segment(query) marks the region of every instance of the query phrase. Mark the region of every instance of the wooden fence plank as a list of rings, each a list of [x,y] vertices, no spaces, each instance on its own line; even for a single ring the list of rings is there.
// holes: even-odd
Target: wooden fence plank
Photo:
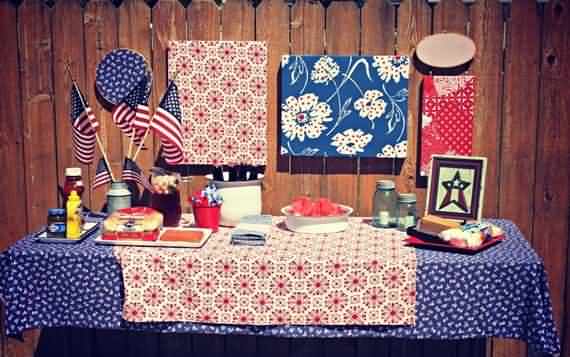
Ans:
[[[500,148],[499,201],[499,217],[514,220],[528,240],[531,242],[533,193],[531,188],[534,184],[534,174],[537,119],[537,103],[539,44],[538,18],[535,10],[537,5],[532,2],[513,2],[509,24],[508,39],[505,56],[504,91],[502,132]],[[526,356],[526,345],[519,341],[505,340],[493,345],[493,356]],[[513,197],[518,197],[517,203],[513,204]]]
[[[156,108],[167,87],[168,76],[167,59],[167,52],[169,41],[178,40],[189,40],[189,27],[186,20],[187,12],[185,8],[176,0],[166,0],[164,1],[159,1],[152,10],[153,32],[152,30],[153,42],[152,55],[153,77],[152,108]],[[183,212],[189,212],[189,204],[187,198],[192,191],[192,183],[188,178],[184,178],[179,187],[182,200],[182,206]],[[155,138],[155,144],[159,144],[159,139]],[[183,96],[184,92],[179,94]]]
[[[395,53],[395,18],[396,12],[395,8],[386,1],[382,0],[370,0],[365,3],[362,9],[362,35],[361,42],[362,46],[361,50],[363,55],[387,55]],[[376,187],[376,181],[380,179],[389,179],[393,180],[394,176],[382,175],[361,175],[359,179],[359,197],[357,197],[357,211],[359,215],[366,216],[372,215],[373,205],[373,197]]]
[[[113,152],[122,151],[119,131],[112,121],[110,112],[102,107],[95,95],[95,79],[96,67],[105,54],[118,46],[117,31],[117,10],[110,1],[102,0],[96,0],[88,2],[84,12],[85,60],[85,75],[86,81],[85,86],[82,90],[100,123],[100,129],[99,134],[108,154]],[[96,190],[90,187],[91,193],[92,209],[100,209],[103,205],[105,201],[106,187],[101,187]],[[114,175],[118,175],[121,171],[121,155],[118,159],[116,154],[110,158],[115,164],[111,163]],[[98,150],[96,160],[101,156]],[[95,169],[91,171],[93,178]]]
[[[295,12],[295,15],[300,17],[295,17],[294,22],[295,28],[300,24],[300,31],[294,31],[293,36],[293,53],[303,55],[320,55],[324,53],[324,9],[318,1],[302,0],[294,7],[300,11]],[[301,179],[300,186],[295,187],[291,187],[291,191],[298,192],[308,196],[316,197],[324,195],[322,189],[325,178],[318,174],[309,174],[301,168]],[[303,159],[292,158],[292,166],[303,165]],[[298,45],[302,42],[302,46]]]
[[[258,7],[256,19],[256,39],[267,42],[268,50],[267,77],[268,85],[267,90],[267,140],[268,156],[263,187],[263,211],[272,214],[280,215],[279,209],[288,204],[293,197],[294,191],[298,190],[302,177],[289,175],[288,173],[278,173],[276,169],[278,148],[277,142],[278,132],[279,103],[278,92],[278,76],[281,60],[281,55],[288,53],[289,43],[289,10],[287,4],[281,1],[263,1]],[[303,6],[299,3],[292,8],[297,11]],[[285,186],[292,189],[283,189]]]
[[[477,93],[475,101],[475,115],[473,143],[473,155],[488,157],[487,166],[486,185],[483,209],[483,217],[498,217],[498,150],[501,109],[500,104],[501,100],[502,42],[502,20],[500,4],[496,1],[488,0],[484,2],[476,2],[471,9],[471,36],[477,46],[477,53],[471,68],[472,73],[477,77]]]
[[[327,10],[326,37],[327,53],[334,55],[353,55],[358,54],[360,37],[359,10],[355,2],[333,2]],[[350,174],[327,174],[321,183],[321,196],[329,198],[334,202],[344,204],[355,208],[359,199],[357,196],[358,187],[357,168],[357,161],[355,158],[351,163],[355,170]],[[329,159],[330,161],[334,161],[334,159]]]
[[[570,285],[565,283],[570,273],[568,262],[569,230],[570,216],[569,199],[570,191],[568,185],[570,174],[570,127],[569,123],[570,109],[567,84],[570,79],[570,34],[568,30],[570,23],[570,3],[562,1],[553,1],[547,5],[544,21],[544,47],[541,54],[542,58],[541,78],[539,98],[539,118],[537,127],[536,178],[534,190],[533,245],[543,259],[548,274],[554,315],[558,329],[563,339],[565,350],[562,355],[570,355],[570,321],[568,317],[570,310]]]
[[[190,25],[191,40],[219,40],[219,23],[218,10],[212,1],[207,1],[201,0],[199,1],[193,1],[188,10],[188,18]]]
[[[24,148],[26,168],[26,178],[28,217],[27,226],[29,230],[36,229],[45,223],[47,209],[57,205],[57,161],[56,157],[54,109],[52,70],[53,70],[52,43],[51,37],[52,29],[52,10],[39,1],[27,0],[19,7],[19,31],[21,40],[20,53],[22,73],[21,79],[23,103],[22,107],[24,130]]]
[[[0,226],[3,232],[0,242],[0,250],[3,250],[20,238],[29,230],[26,225],[27,219],[26,181],[26,165],[24,159],[24,143],[22,122],[20,80],[18,45],[18,14],[16,10],[8,1],[0,2],[0,33],[2,34],[3,52],[2,64],[0,66],[0,94],[0,145],[0,169],[2,173],[1,186],[5,188],[3,198],[0,202],[0,209],[3,213],[0,217]]]
[[[401,171],[396,178],[396,187],[399,192],[415,192],[417,196],[417,209],[420,214],[423,212],[425,201],[425,190],[416,188],[415,178],[417,161],[417,141],[419,120],[419,116],[421,105],[419,101],[420,96],[421,74],[411,64],[409,79],[408,120],[408,145],[407,143],[408,154]],[[399,10],[399,22],[400,34],[398,40],[400,52],[403,55],[412,56],[418,42],[424,37],[429,35],[431,13],[427,2],[421,1],[403,2]]]
[[[122,48],[128,48],[137,52],[145,58],[149,69],[153,70],[153,57],[151,47],[152,36],[151,19],[151,10],[144,1],[132,0],[125,0],[119,9],[118,18],[118,45]],[[140,168],[148,171],[153,165],[155,157],[155,140],[153,135],[148,135],[145,144],[146,150],[142,150],[138,156],[136,161]],[[123,156],[127,156],[129,152],[130,140],[127,136],[121,133],[122,141],[122,148]],[[153,82],[157,79],[153,71]],[[136,150],[131,148],[131,156]],[[120,131],[117,127],[115,131]],[[134,149],[137,146],[133,145]]]
[[[92,165],[82,165],[73,156],[72,149],[70,111],[70,90],[73,83],[66,70],[67,62],[71,63],[71,71],[75,80],[80,88],[86,88],[85,73],[85,58],[83,16],[83,10],[78,2],[57,2],[54,7],[54,19],[65,19],[65,21],[57,20],[53,21],[53,38],[54,47],[53,51],[54,61],[54,92],[57,145],[57,168],[60,185],[63,185],[65,167],[81,167],[83,181],[86,188],[82,197],[82,201],[85,206],[91,207],[90,187],[92,175],[97,162]]]

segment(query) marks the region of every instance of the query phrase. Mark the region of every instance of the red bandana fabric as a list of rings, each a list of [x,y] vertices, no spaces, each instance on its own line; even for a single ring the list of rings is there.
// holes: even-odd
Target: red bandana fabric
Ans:
[[[230,245],[230,229],[222,228],[200,249],[187,249],[128,247],[115,247],[114,251],[122,268],[125,293],[123,316],[126,320],[135,322],[176,321],[228,324],[273,325],[293,324],[302,325],[415,325],[416,307],[416,257],[414,249],[404,245],[405,233],[394,230],[377,229],[359,219],[351,219],[348,231],[328,235],[296,234],[283,228],[283,218],[274,218],[275,225],[265,246],[255,247]]]
[[[183,117],[183,136],[185,148],[184,164],[232,164],[239,163],[257,165],[265,165],[267,160],[267,141],[266,137],[267,117],[266,109],[267,85],[267,47],[265,42],[253,41],[171,41],[168,53],[169,78],[174,78],[178,87]]]
[[[476,80],[475,76],[428,76],[423,79],[423,96],[420,173],[423,177],[428,175],[432,155],[437,154],[462,155],[467,156],[472,154],[474,110]]]

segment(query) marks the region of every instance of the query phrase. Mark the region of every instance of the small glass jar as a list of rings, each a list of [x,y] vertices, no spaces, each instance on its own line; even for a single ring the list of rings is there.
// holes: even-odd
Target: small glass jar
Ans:
[[[54,208],[48,210],[47,223],[47,230],[46,228],[48,238],[66,238],[66,210],[61,208]]]
[[[373,216],[372,223],[374,226],[384,228],[395,227],[397,222],[397,195],[395,191],[395,185],[393,181],[389,180],[378,180],[376,184],[376,190],[374,194]]]
[[[416,225],[416,195],[413,193],[401,193],[398,198],[398,228],[404,231],[408,228],[412,226]]]
[[[71,191],[76,191],[79,196],[81,197],[84,190],[84,185],[82,179],[82,172],[81,168],[73,167],[65,169],[65,179],[63,191],[64,191],[64,202],[67,202],[68,197]]]

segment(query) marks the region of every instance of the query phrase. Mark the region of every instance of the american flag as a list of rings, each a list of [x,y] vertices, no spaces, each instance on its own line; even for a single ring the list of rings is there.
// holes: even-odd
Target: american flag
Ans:
[[[111,175],[109,170],[104,159],[100,157],[100,159],[97,166],[95,177],[93,181],[93,189],[99,188],[98,187],[108,183],[111,183],[112,181]]]
[[[183,153],[182,130],[181,125],[182,115],[177,87],[175,83],[171,81],[157,109],[151,122],[151,128],[159,135],[163,148],[162,155],[168,164],[177,164],[183,161]]]
[[[128,158],[125,158],[122,175],[122,181],[134,181],[142,185],[142,186],[152,192],[152,187],[149,182],[144,176],[142,171],[134,161]]]
[[[137,89],[139,93],[139,99],[138,104],[136,108],[136,114],[134,119],[132,123],[133,131],[134,136],[135,134],[135,143],[139,144],[142,140],[150,124],[150,110],[148,104],[151,88],[151,80],[144,80],[138,87]]]
[[[96,131],[99,125],[92,110],[88,105],[84,97],[74,82],[70,94],[70,103],[71,105],[70,114],[72,130],[72,144],[74,156],[80,163],[89,164],[93,163],[96,143]]]
[[[138,145],[140,142],[148,125],[144,126],[145,120],[148,124],[149,113],[148,102],[149,96],[148,87],[149,89],[148,81],[145,77],[135,88],[124,100],[124,101],[115,107],[112,112],[112,118],[114,122],[124,134],[131,138],[134,134],[134,142]]]

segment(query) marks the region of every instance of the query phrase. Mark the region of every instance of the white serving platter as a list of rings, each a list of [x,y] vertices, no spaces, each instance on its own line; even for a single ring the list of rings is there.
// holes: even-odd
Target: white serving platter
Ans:
[[[160,231],[158,239],[155,241],[131,240],[103,240],[101,235],[95,239],[96,244],[119,246],[128,246],[151,247],[162,247],[185,248],[201,248],[207,241],[210,237],[212,233],[211,229],[191,227],[192,228],[176,228],[164,228]],[[201,240],[196,242],[172,241],[161,241],[161,238],[164,233],[169,230],[190,231],[199,231],[203,233],[203,236]]]

